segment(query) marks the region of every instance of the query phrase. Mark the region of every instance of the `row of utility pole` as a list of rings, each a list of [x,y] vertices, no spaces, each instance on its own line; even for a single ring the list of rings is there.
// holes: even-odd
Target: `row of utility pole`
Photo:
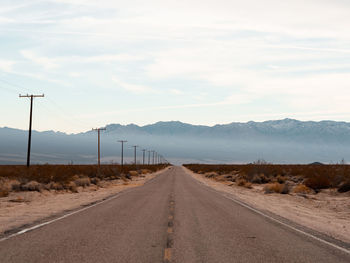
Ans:
[[[32,128],[32,124],[33,104],[34,98],[40,98],[44,97],[44,94],[40,95],[35,95],[31,94],[23,95],[20,94],[19,97],[22,98],[29,98],[30,100],[30,111],[29,132],[28,141],[27,162],[26,164],[28,168],[30,165],[31,143]],[[145,160],[145,156],[146,150],[148,153],[148,165],[155,164],[167,163],[169,162],[155,151],[144,149],[142,149],[143,154],[142,163],[144,165],[146,164]],[[97,131],[98,135],[98,151],[98,166],[102,165],[101,164],[100,139],[100,135],[101,131],[105,131],[107,129],[105,128],[96,128],[91,130]],[[123,168],[124,162],[124,144],[128,142],[125,140],[118,140],[121,144],[121,165]],[[135,145],[131,147],[135,148],[134,149],[134,163],[136,166],[137,162],[137,148],[140,146]],[[151,160],[151,152],[152,154],[152,163]]]
[[[168,162],[164,157],[153,150],[142,149],[142,165],[146,165],[146,151],[148,154],[148,165],[160,164],[164,163],[168,163]],[[98,132],[98,164],[100,167],[100,131],[107,130],[104,128],[96,128],[92,130],[94,130]],[[124,163],[124,144],[128,142],[125,140],[119,140],[117,141],[121,143],[121,165],[123,169]],[[132,148],[134,148],[134,165],[138,164],[137,163],[137,148],[139,148],[139,146],[137,145],[133,145]],[[152,163],[151,160],[151,152],[152,154]]]

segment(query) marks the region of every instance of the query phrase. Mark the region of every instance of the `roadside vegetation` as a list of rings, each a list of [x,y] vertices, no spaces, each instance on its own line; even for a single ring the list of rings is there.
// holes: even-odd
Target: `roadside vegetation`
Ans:
[[[162,164],[158,165],[124,165],[123,168],[119,165],[102,165],[99,167],[96,165],[33,165],[28,168],[26,166],[16,165],[6,165],[0,166],[0,197],[7,197],[11,191],[35,191],[52,190],[77,192],[77,187],[86,187],[92,185],[101,186],[103,181],[120,180],[129,181],[134,177],[143,176],[150,173],[155,172],[164,168],[169,165]]]
[[[306,165],[281,165],[265,164],[255,163],[257,164],[237,165],[218,165],[196,164],[189,164],[183,165],[187,168],[198,174],[203,174],[205,177],[214,179],[218,181],[227,181],[242,187],[251,188],[255,184],[264,185],[264,193],[274,193],[287,194],[291,192],[299,194],[306,194],[317,193],[324,189],[335,189],[341,193],[350,191],[350,165],[339,164],[333,165],[314,164]]]

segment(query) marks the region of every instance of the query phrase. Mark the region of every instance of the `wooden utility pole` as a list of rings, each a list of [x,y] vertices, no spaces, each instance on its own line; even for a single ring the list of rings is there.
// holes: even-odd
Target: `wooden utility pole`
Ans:
[[[100,166],[100,131],[106,130],[106,128],[94,128],[96,129],[91,129],[98,132],[98,166]]]
[[[145,155],[146,149],[144,149],[142,150],[143,154],[143,165],[145,165]]]
[[[136,167],[137,162],[137,158],[136,149],[140,146],[135,145],[131,147],[135,148],[134,149],[134,164]]]
[[[32,125],[32,121],[33,103],[33,99],[39,97],[44,97],[44,94],[40,95],[32,95],[26,94],[28,95],[21,95],[20,93],[19,97],[22,98],[30,98],[30,115],[29,130],[28,143],[27,160],[27,167],[31,166],[30,165],[30,159],[31,143]]]
[[[121,143],[121,167],[123,171],[123,155],[124,143],[128,142],[125,140],[119,140],[120,141],[117,141]]]

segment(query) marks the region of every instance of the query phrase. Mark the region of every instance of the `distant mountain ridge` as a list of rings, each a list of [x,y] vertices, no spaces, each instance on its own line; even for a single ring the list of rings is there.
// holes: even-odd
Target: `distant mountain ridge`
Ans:
[[[292,119],[285,119],[260,122],[249,121],[245,123],[235,122],[228,124],[218,124],[213,126],[193,125],[176,121],[159,122],[145,126],[112,124],[106,126],[106,131],[102,133],[102,145],[105,161],[118,161],[119,154],[117,140],[122,138],[146,148],[152,148],[176,160],[207,162],[249,162],[259,158],[263,158],[269,161],[287,163],[323,161],[321,162],[334,162],[350,156],[350,123],[333,121],[300,121]],[[34,160],[38,162],[91,162],[95,161],[96,143],[96,132],[90,131],[74,134],[50,131],[41,132],[33,131],[33,152]],[[27,131],[4,127],[0,129],[0,163],[15,163],[22,162],[25,157],[26,149]]]
[[[197,125],[193,125],[177,121],[161,122],[144,126],[140,126],[133,124],[126,125],[114,124],[107,125],[106,127],[111,133],[116,132],[126,133],[127,132],[136,132],[141,134],[160,135],[175,135],[196,136],[225,137],[236,136],[240,138],[245,138],[249,136],[258,136],[266,139],[272,136],[277,136],[282,138],[299,139],[307,138],[307,140],[324,139],[344,142],[344,140],[350,141],[350,123],[333,121],[322,121],[318,122],[314,121],[300,121],[292,119],[284,119],[282,120],[276,120],[260,122],[255,122],[251,121],[245,123],[235,122],[228,124],[220,124],[212,126]]]

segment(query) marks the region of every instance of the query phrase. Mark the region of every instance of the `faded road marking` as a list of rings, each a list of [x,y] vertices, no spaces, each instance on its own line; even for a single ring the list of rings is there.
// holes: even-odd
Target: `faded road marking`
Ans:
[[[168,263],[171,259],[171,248],[166,248],[164,252],[164,261],[168,261]]]
[[[175,202],[173,198],[173,194],[170,194],[169,209],[168,221],[167,234],[167,240],[166,247],[164,251],[164,261],[165,263],[169,263],[171,260],[171,249],[173,246],[173,236],[174,228],[173,230],[174,222],[173,224],[174,216],[174,208]]]

